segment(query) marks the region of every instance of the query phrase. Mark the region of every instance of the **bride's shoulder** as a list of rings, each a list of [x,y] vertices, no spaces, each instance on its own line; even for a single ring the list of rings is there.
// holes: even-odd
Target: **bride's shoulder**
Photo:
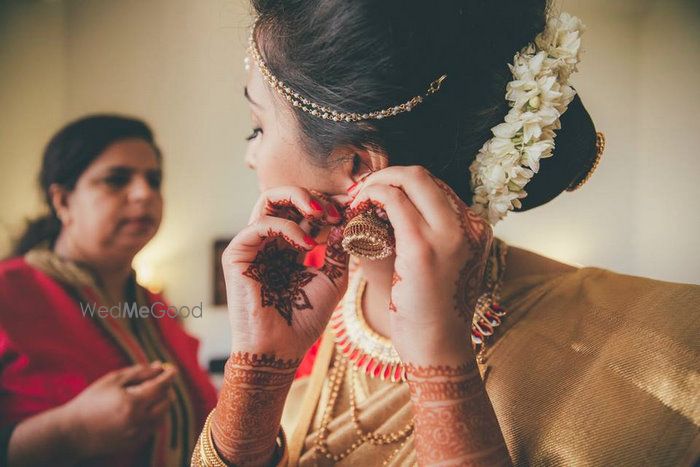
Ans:
[[[647,290],[684,290],[696,295],[700,293],[700,285],[687,283],[673,282],[655,278],[634,275],[594,266],[579,267],[556,260],[527,249],[508,245],[505,261],[505,269],[503,277],[503,284],[516,283],[522,283],[517,279],[523,279],[525,283],[536,283],[555,276],[568,276],[569,280],[574,282],[585,280],[590,283],[614,289],[624,287],[630,289],[636,287]]]
[[[503,281],[508,282],[524,276],[544,274],[551,274],[573,272],[578,271],[578,267],[559,261],[526,249],[509,245],[505,263],[505,271]]]

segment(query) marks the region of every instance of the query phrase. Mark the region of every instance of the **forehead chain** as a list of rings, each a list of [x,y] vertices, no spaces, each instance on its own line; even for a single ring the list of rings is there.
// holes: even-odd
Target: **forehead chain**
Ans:
[[[430,83],[424,94],[415,96],[400,104],[382,109],[365,113],[347,112],[341,112],[313,102],[292,89],[284,82],[276,78],[267,66],[260,53],[253,35],[254,25],[249,36],[248,53],[255,61],[261,73],[268,84],[294,106],[309,114],[323,119],[335,121],[355,122],[365,120],[387,118],[401,113],[410,111],[427,97],[439,91],[442,82],[448,77],[445,73]],[[248,57],[246,57],[245,65],[247,70],[250,65]]]

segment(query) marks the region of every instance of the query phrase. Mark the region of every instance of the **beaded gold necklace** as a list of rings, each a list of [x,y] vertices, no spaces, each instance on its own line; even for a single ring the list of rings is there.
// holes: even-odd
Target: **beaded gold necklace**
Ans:
[[[352,421],[357,437],[350,446],[341,452],[335,453],[330,451],[327,440],[329,433],[328,426],[332,419],[337,398],[349,363],[340,353],[336,353],[333,366],[329,372],[328,380],[329,394],[327,403],[323,413],[319,430],[314,443],[315,455],[320,455],[337,463],[346,457],[365,442],[380,446],[400,442],[400,444],[382,464],[387,465],[390,459],[398,453],[412,434],[414,429],[413,419],[399,431],[383,434],[363,429],[360,423],[354,387],[357,381],[357,371],[352,367],[349,382],[350,412]]]
[[[330,325],[333,332],[338,353],[345,357],[355,369],[368,375],[385,381],[398,382],[405,381],[405,369],[398,354],[389,339],[372,330],[364,318],[362,308],[362,299],[366,284],[366,280],[362,276],[356,261],[351,269],[351,277],[347,293],[331,317]],[[494,237],[493,243],[485,271],[484,286],[485,291],[478,299],[473,316],[471,330],[471,344],[477,355],[476,359],[479,364],[484,364],[487,343],[507,313],[498,303],[500,298],[500,289],[505,269],[505,262],[508,248],[506,243]]]

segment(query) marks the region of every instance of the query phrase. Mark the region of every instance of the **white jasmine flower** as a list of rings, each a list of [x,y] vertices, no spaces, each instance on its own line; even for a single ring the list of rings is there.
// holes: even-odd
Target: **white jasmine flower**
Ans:
[[[517,151],[514,143],[511,138],[504,138],[496,137],[489,141],[486,150],[498,158],[503,158],[508,155],[517,154]]]
[[[553,156],[555,130],[561,128],[560,118],[575,95],[575,91],[567,82],[570,74],[574,72],[580,59],[580,36],[585,28],[579,18],[563,13],[557,17],[548,18],[546,29],[536,37],[535,41],[516,53],[509,67],[514,78],[506,87],[506,98],[511,107],[503,122],[492,128],[493,137],[483,145],[469,169],[471,183],[474,195],[472,209],[493,224],[504,218],[511,209],[523,207],[520,200],[527,196],[524,187],[539,170],[540,160]]]
[[[521,160],[523,164],[531,169],[536,174],[539,170],[539,159],[551,156],[554,145],[553,141],[546,140],[542,140],[524,148],[523,155]]]
[[[505,138],[509,139],[514,137],[517,132],[522,128],[522,122],[517,121],[503,123],[498,125],[492,129],[492,133],[498,138]]]

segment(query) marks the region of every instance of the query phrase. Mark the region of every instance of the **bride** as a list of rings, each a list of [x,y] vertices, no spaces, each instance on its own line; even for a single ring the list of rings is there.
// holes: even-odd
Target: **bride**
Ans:
[[[246,89],[254,125],[245,160],[256,171],[262,193],[246,226],[222,254],[233,343],[219,400],[206,422],[192,458],[192,465],[587,465],[690,465],[697,460],[700,419],[698,287],[624,275],[594,267],[576,268],[508,245],[493,236],[492,227],[511,211],[525,211],[582,186],[597,166],[605,144],[569,80],[580,58],[581,22],[571,15],[554,13],[545,0],[453,0],[429,4],[419,1],[253,0],[256,17],[250,40]]]

